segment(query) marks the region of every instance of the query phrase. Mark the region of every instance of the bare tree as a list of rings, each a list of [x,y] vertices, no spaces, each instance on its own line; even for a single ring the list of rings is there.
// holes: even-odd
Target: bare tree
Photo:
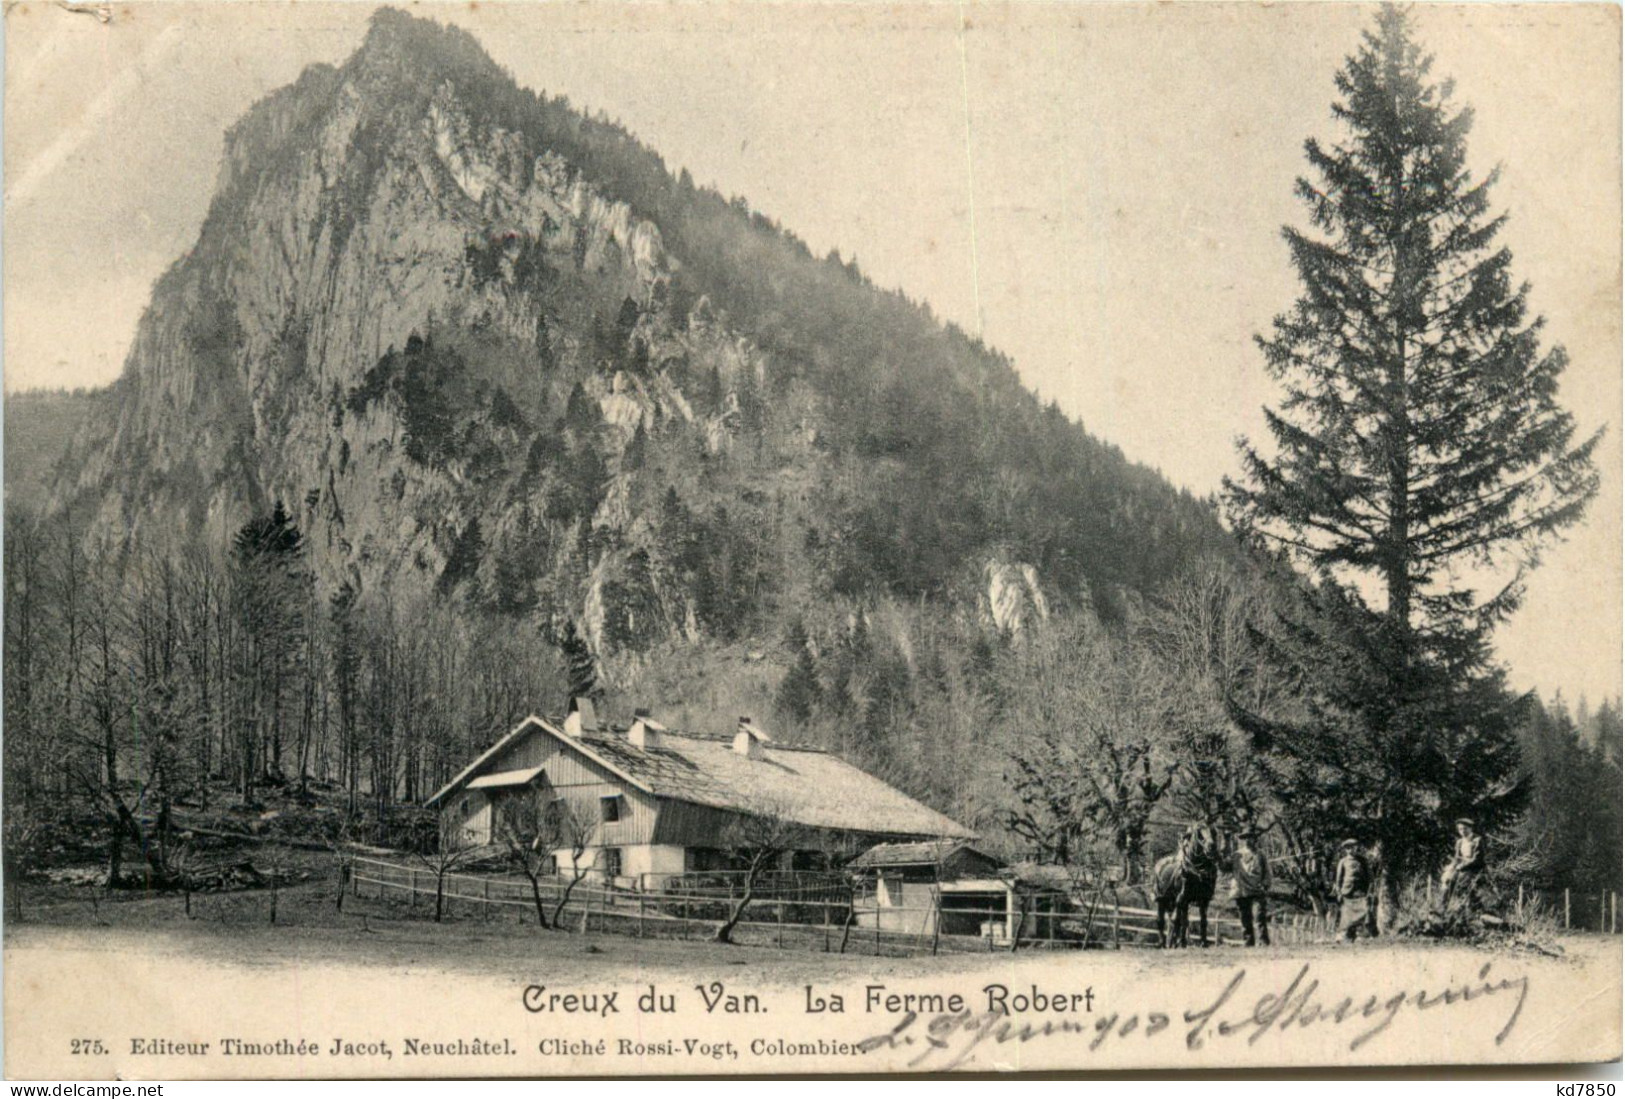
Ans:
[[[541,880],[551,875],[556,868],[556,857],[542,826],[545,815],[541,808],[538,796],[527,794],[515,800],[515,804],[496,814],[498,839],[506,848],[510,862],[529,882],[538,924],[545,929],[551,927],[541,890]]]
[[[22,919],[22,877],[30,871],[38,857],[40,841],[43,836],[43,824],[33,806],[20,799],[6,804],[4,811],[4,887],[12,895],[13,919]]]
[[[744,864],[744,878],[740,895],[734,900],[728,916],[717,929],[712,939],[719,943],[731,943],[734,930],[744,917],[755,896],[763,875],[775,868],[785,854],[819,847],[818,832],[791,819],[782,806],[774,802],[760,802],[738,816],[723,830],[722,845],[737,852]]]
[[[102,781],[102,777],[83,767],[71,766],[67,769],[82,793],[101,809],[109,825],[111,834],[107,886],[112,889],[118,885],[124,843],[130,843],[144,856],[149,883],[161,888],[172,882],[172,875],[162,860],[162,850],[159,844],[151,842],[137,812],[148,787],[140,786],[133,802],[128,801],[117,787]]]
[[[437,924],[443,920],[445,884],[447,876],[470,857],[473,848],[455,847],[443,842],[439,845],[434,853],[417,852],[416,856],[435,876],[436,887],[434,920]]]
[[[176,882],[183,892],[183,904],[185,915],[192,919],[192,901],[197,882],[198,854],[196,849],[193,845],[191,833],[187,832],[177,837],[178,843],[170,849],[168,864]]]
[[[1254,634],[1256,624],[1269,613],[1268,589],[1263,581],[1214,564],[1171,585],[1152,612],[1138,626],[1134,638],[1152,653],[1171,685],[1167,723],[1179,778],[1174,791],[1178,809],[1185,818],[1233,828],[1247,824],[1263,829],[1269,813],[1268,786],[1257,755],[1230,718],[1229,705],[1274,711],[1285,697],[1284,683],[1261,660]]]
[[[278,918],[280,894],[283,881],[289,877],[291,872],[290,849],[284,841],[286,827],[280,816],[274,816],[268,821],[266,831],[262,836],[261,849],[266,855],[268,866],[265,876],[270,887],[269,924],[276,925]]]
[[[1083,620],[1038,630],[1014,659],[1012,671],[1024,686],[1014,700],[1006,721],[1012,800],[1006,814],[1007,827],[1034,847],[1042,861],[1066,865],[1091,858],[1091,847],[1105,846],[1114,852],[1127,878],[1142,857],[1150,815],[1171,786],[1175,761],[1168,751],[1168,719],[1173,695],[1168,680],[1144,649],[1108,635],[1097,622]]]
[[[551,923],[554,928],[562,927],[561,920],[572,893],[591,868],[582,862],[596,827],[592,817],[579,806],[563,798],[552,801],[542,812],[543,850],[549,846],[569,852],[571,871],[569,878],[565,881],[552,915]]]
[[[353,818],[346,814],[340,823],[339,827],[327,840],[328,847],[333,854],[338,871],[338,882],[335,903],[337,911],[342,912],[345,891],[354,878],[357,853],[354,846],[353,825]]]

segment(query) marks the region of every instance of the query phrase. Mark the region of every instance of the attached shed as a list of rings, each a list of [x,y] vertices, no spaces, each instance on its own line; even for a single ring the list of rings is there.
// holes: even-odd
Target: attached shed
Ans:
[[[940,933],[951,935],[989,935],[1002,939],[1014,934],[1018,910],[1015,881],[1003,873],[1004,863],[964,840],[938,840],[921,842],[876,844],[847,865],[865,884],[862,900],[856,906],[856,923],[885,930],[926,935]]]

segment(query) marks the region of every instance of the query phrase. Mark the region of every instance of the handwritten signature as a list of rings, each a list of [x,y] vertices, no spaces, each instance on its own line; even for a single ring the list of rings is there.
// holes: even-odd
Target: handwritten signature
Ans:
[[[921,1025],[919,1014],[908,1011],[893,1028],[858,1043],[861,1052],[919,1047],[907,1067],[947,1070],[965,1063],[982,1049],[1070,1035],[1082,1035],[1091,1053],[1109,1041],[1129,1039],[1138,1034],[1147,1039],[1183,1025],[1187,1050],[1200,1051],[1211,1040],[1244,1037],[1250,1046],[1270,1032],[1291,1033],[1318,1027],[1350,1027],[1349,1051],[1357,1050],[1390,1027],[1403,1010],[1425,1011],[1515,993],[1508,1017],[1494,1039],[1498,1046],[1513,1032],[1529,992],[1527,975],[1491,979],[1492,964],[1485,964],[1471,982],[1441,990],[1341,996],[1323,992],[1310,963],[1304,963],[1284,989],[1262,993],[1247,1012],[1243,1006],[1247,970],[1236,969],[1218,996],[1205,1005],[1175,1014],[1162,1011],[1129,1014],[1105,1013],[1093,1021],[1063,1020],[1029,1021],[1000,1012],[965,1012],[937,1014]]]

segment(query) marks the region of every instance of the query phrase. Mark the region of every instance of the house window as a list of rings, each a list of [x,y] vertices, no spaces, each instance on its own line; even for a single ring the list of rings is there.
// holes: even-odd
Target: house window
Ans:
[[[818,850],[804,851],[799,850],[792,853],[790,861],[790,869],[794,871],[815,872],[828,871],[831,867],[831,860],[826,852]]]
[[[617,822],[622,819],[623,811],[623,797],[619,795],[609,795],[600,798],[601,816],[601,821],[605,823]]]
[[[619,877],[622,873],[622,851],[618,848],[605,848],[602,852],[601,863],[606,880]]]
[[[558,856],[554,855],[549,855],[544,858],[542,871],[545,876],[557,876],[559,872]]]
[[[464,818],[468,817],[470,801],[468,797],[461,798],[459,810],[460,815]]]

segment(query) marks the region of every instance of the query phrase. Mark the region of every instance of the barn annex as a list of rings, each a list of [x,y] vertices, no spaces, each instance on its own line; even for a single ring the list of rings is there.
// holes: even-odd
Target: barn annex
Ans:
[[[940,928],[943,934],[1007,936],[1015,931],[1017,883],[1003,871],[1003,863],[963,840],[939,840],[922,842],[880,844],[861,854],[848,865],[868,886],[855,904],[855,925],[931,936]]]
[[[460,848],[501,842],[508,822],[565,805],[576,828],[588,827],[581,863],[605,880],[657,888],[669,875],[729,869],[752,820],[769,817],[798,826],[797,850],[786,856],[784,869],[816,869],[882,842],[975,838],[970,830],[825,750],[778,744],[743,717],[731,736],[670,731],[640,711],[628,728],[600,726],[590,701],[577,699],[561,723],[531,715],[468,766],[426,802],[439,810],[442,842]],[[560,867],[569,867],[570,849],[554,847]]]

